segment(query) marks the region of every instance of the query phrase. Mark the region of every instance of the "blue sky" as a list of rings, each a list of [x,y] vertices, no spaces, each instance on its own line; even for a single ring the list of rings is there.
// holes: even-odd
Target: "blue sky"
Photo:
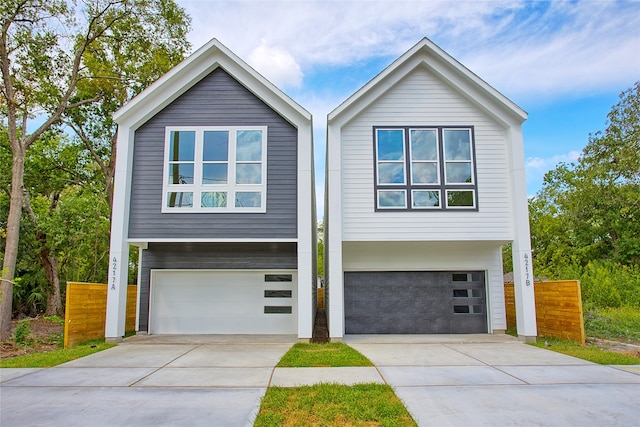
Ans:
[[[195,50],[215,37],[313,114],[318,201],[321,213],[324,178],[324,155],[326,115],[343,101],[421,39],[427,37],[530,114],[523,127],[528,194],[533,195],[540,189],[544,173],[559,163],[575,160],[587,142],[589,134],[605,128],[606,116],[622,91],[640,79],[640,1],[591,0],[585,1],[352,1],[346,0],[232,1],[176,0],[192,18],[192,30],[188,36]]]

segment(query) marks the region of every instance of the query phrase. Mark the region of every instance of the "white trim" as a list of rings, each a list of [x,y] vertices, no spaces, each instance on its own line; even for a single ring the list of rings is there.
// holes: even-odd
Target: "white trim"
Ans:
[[[327,115],[328,123],[337,120],[346,123],[358,114],[363,107],[357,107],[357,105],[367,106],[410,72],[417,66],[423,65],[440,76],[449,84],[501,123],[522,122],[527,119],[527,113],[427,38],[424,38]]]
[[[137,284],[136,288],[137,292],[137,297],[135,325],[135,332],[139,331],[140,310],[141,298],[142,269],[143,257],[143,251],[147,248],[139,247],[138,265]]]
[[[149,243],[180,243],[184,242],[203,243],[280,243],[295,243],[300,240],[296,238],[283,238],[279,239],[267,238],[131,238],[126,240],[129,244],[137,246]]]
[[[123,337],[125,333],[129,254],[129,245],[127,241],[130,206],[130,186],[132,173],[133,145],[128,143],[134,138],[134,132],[129,128],[125,126],[118,128],[117,134],[116,157],[116,163],[113,192],[113,212],[111,224],[108,285],[105,327],[105,338],[118,341]]]
[[[268,105],[297,127],[306,126],[311,120],[311,114],[256,71],[215,38],[207,43],[151,85],[113,114],[114,121],[120,125],[126,123],[135,130],[176,99],[203,78],[217,68],[222,68]]]

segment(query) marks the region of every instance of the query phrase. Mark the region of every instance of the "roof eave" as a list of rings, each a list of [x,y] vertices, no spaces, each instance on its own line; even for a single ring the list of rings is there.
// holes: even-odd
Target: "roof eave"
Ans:
[[[249,90],[274,109],[294,125],[301,126],[311,122],[311,114],[255,70],[216,39],[212,39],[206,44],[176,66],[143,91],[128,102],[113,114],[114,121],[120,125],[126,125],[133,128],[138,127],[185,92],[208,74],[220,67],[230,74]]]
[[[514,122],[523,123],[527,118],[527,113],[510,100],[463,65],[427,38],[424,38],[392,63],[380,73],[329,113],[327,117],[328,124],[338,120],[344,115],[354,116],[359,112],[347,113],[358,104],[360,100],[368,95],[383,81],[394,78],[394,74],[402,73],[393,80],[398,80],[416,67],[407,68],[403,66],[412,61],[430,66],[426,59],[429,55],[434,55],[468,83],[476,88],[479,93],[490,99],[511,117]],[[419,59],[418,55],[423,55],[423,59]]]

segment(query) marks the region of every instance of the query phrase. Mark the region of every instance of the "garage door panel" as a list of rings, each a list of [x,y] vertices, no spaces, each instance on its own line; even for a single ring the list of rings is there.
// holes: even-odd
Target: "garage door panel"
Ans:
[[[368,333],[385,334],[458,333],[487,333],[484,272],[347,272],[344,277],[345,321],[345,329],[347,334],[364,334]]]
[[[296,277],[293,272],[287,272],[293,279],[289,282],[266,282],[265,275],[275,273],[271,271],[167,271],[157,270],[152,272],[151,288],[150,333],[157,334],[297,334],[297,294]],[[267,298],[264,290],[289,290],[292,298]],[[282,309],[291,313],[265,313],[267,306],[290,307]]]

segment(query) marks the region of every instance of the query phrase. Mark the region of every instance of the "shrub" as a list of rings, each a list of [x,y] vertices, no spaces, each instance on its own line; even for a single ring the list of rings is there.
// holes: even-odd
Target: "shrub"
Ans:
[[[23,320],[18,323],[15,328],[13,336],[15,344],[18,345],[26,344],[27,340],[30,335],[32,331],[30,328],[30,320]]]
[[[628,307],[640,308],[640,266],[628,266],[608,261],[595,260],[590,262],[584,267],[574,264],[564,269],[561,274],[562,278],[580,280],[583,302],[587,305],[602,308],[607,307],[611,308]]]

